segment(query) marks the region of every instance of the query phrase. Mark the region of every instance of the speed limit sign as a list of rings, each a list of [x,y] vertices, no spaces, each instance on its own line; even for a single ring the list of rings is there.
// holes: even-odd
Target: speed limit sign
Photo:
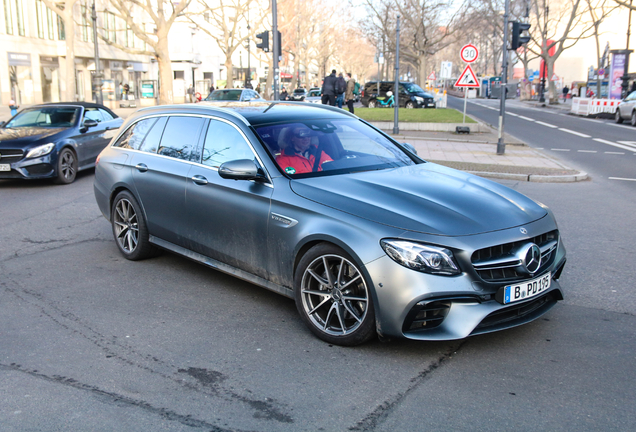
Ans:
[[[460,52],[461,59],[465,62],[468,63],[472,63],[478,58],[479,52],[476,46],[475,46],[471,44],[470,44],[463,46]]]

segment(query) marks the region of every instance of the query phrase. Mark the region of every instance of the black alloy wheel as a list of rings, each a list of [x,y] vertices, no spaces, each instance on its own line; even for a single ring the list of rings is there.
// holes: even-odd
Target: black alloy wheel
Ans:
[[[64,148],[60,153],[58,157],[57,170],[57,176],[54,180],[55,183],[60,184],[69,184],[76,180],[78,163],[77,158],[73,150],[68,148]]]
[[[345,251],[331,244],[321,243],[310,249],[301,260],[298,266],[294,282],[296,306],[304,322],[316,336],[327,342],[344,346],[358,345],[376,336],[374,307],[370,289],[360,269]]]
[[[615,115],[615,122],[619,124],[623,123],[623,119],[620,113],[620,111],[617,107]]]
[[[122,191],[116,197],[113,203],[111,211],[111,221],[114,238],[119,249],[126,259],[134,261],[148,258],[154,256],[159,252],[158,248],[149,242],[149,235],[146,222],[137,201],[131,193],[127,191]]]

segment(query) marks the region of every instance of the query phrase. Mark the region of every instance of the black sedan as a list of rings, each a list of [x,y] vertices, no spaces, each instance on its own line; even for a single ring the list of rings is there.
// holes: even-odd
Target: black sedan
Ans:
[[[79,102],[77,103],[56,103],[37,105],[23,110],[6,123],[0,125],[0,179],[39,179],[52,178],[56,183],[67,184],[74,181],[78,171],[96,166],[95,161],[102,149],[106,146],[124,121],[106,107],[91,103]]]

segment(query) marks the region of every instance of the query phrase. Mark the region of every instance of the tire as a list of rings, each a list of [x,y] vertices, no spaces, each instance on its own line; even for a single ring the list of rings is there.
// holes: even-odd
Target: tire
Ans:
[[[368,108],[376,108],[377,104],[377,101],[375,100],[369,100],[368,104]]]
[[[134,261],[141,260],[157,255],[160,250],[149,242],[149,235],[146,222],[137,201],[131,193],[127,191],[123,191],[118,194],[113,202],[111,212],[111,221],[113,233],[118,248],[126,259]]]
[[[70,148],[64,148],[58,156],[57,169],[57,176],[54,180],[54,183],[59,184],[69,184],[76,180],[78,163],[75,153]]]
[[[615,122],[619,124],[623,123],[623,119],[621,115],[620,114],[620,110],[617,108],[615,115]]]
[[[633,111],[631,116],[631,120],[630,122],[631,126],[632,126],[636,127],[636,111]]]
[[[407,103],[406,101],[405,108],[409,109],[413,109],[414,107],[414,103],[412,101],[408,101]]]
[[[329,343],[344,346],[354,346],[365,342],[376,336],[374,307],[370,289],[358,266],[345,251],[331,244],[321,243],[311,248],[300,260],[294,280],[296,306],[304,322],[317,337]]]

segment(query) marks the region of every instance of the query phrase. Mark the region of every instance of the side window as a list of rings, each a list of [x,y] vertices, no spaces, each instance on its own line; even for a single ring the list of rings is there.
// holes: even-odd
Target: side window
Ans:
[[[113,146],[128,149],[138,150],[144,138],[156,121],[156,118],[148,118],[138,122],[126,131]]]
[[[104,119],[104,121],[110,121],[114,119],[114,118],[111,114],[106,111],[102,109],[99,109],[99,111],[102,115]]]
[[[385,93],[389,91],[393,91],[394,84],[392,83],[381,83],[380,87],[382,93]]]
[[[98,122],[102,122],[103,120],[102,114],[95,108],[86,108],[85,112],[84,113],[84,120],[89,119],[94,120]]]
[[[181,116],[171,116],[168,120],[161,139],[161,143],[157,153],[162,155],[184,160],[191,160],[193,155],[196,151],[196,147],[204,119],[199,117]]]
[[[156,121],[150,130],[145,136],[141,145],[139,148],[140,151],[151,153],[157,153],[158,148],[168,117],[164,116],[156,119]]]
[[[206,135],[203,152],[202,164],[217,168],[222,164],[228,161],[242,159],[247,159],[254,160],[255,156],[251,148],[244,138],[236,128],[224,122],[216,120],[211,120]]]

